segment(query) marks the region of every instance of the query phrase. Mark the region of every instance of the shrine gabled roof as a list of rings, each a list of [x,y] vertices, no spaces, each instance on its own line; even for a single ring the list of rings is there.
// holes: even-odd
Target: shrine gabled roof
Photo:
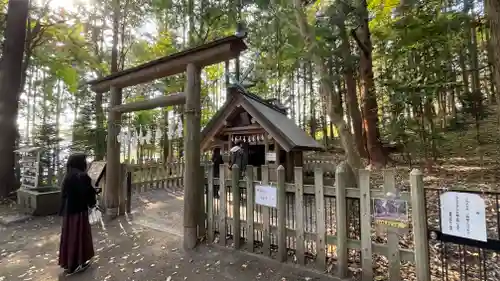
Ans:
[[[298,150],[324,150],[324,147],[311,137],[292,120],[288,118],[283,110],[265,101],[256,95],[249,92],[241,86],[233,85],[228,88],[231,94],[230,97],[219,111],[212,118],[202,132],[202,141],[201,146],[204,150],[210,139],[220,131],[224,126],[224,122],[227,117],[240,106],[252,116],[257,122],[272,138],[276,140],[285,151]]]

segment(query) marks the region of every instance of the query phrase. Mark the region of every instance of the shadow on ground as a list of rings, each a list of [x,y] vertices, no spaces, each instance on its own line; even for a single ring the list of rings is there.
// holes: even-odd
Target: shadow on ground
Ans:
[[[0,281],[98,280],[109,281],[133,281],[219,280],[238,280],[242,281],[257,280],[279,281],[284,280],[332,280],[324,276],[298,270],[290,266],[264,260],[238,252],[203,245],[195,251],[189,252],[182,251],[182,197],[162,190],[156,190],[135,196],[136,209],[132,217],[118,219],[105,226],[94,226],[94,241],[96,256],[94,264],[86,272],[69,277],[63,276],[57,264],[60,222],[58,217],[37,218],[0,228]]]

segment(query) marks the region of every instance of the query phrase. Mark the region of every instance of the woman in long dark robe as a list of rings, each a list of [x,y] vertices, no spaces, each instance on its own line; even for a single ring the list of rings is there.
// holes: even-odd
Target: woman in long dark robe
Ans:
[[[84,270],[90,265],[90,261],[94,254],[91,229],[89,218],[88,210],[96,205],[96,193],[91,183],[91,179],[86,172],[87,166],[85,154],[76,154],[70,156],[66,166],[67,170],[62,185],[62,203],[60,213],[63,217],[60,244],[59,253],[59,265],[64,269],[67,274],[73,274]]]

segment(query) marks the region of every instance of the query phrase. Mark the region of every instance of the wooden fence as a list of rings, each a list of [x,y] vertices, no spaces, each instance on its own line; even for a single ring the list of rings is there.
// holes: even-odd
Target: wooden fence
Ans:
[[[395,191],[395,179],[393,170],[384,171],[384,189],[375,189],[370,187],[370,172],[364,169],[359,172],[359,189],[355,187],[344,166],[340,165],[336,172],[334,186],[328,186],[323,183],[324,174],[321,168],[315,169],[313,185],[303,184],[303,167],[295,167],[295,183],[285,183],[285,171],[281,165],[276,171],[277,182],[269,182],[269,168],[265,165],[261,170],[261,179],[256,182],[253,167],[247,167],[246,180],[240,180],[237,166],[233,167],[231,180],[226,177],[227,165],[222,166],[220,178],[225,180],[213,179],[211,171],[213,167],[208,165],[208,187],[206,201],[206,233],[209,241],[225,246],[231,245],[236,249],[244,249],[250,252],[259,252],[283,262],[293,262],[303,265],[312,265],[323,271],[334,272],[337,277],[344,278],[350,275],[352,265],[359,261],[363,280],[374,280],[374,254],[384,255],[388,261],[389,281],[407,279],[402,276],[402,264],[416,274],[417,280],[429,280],[429,268],[425,204],[422,174],[416,169],[410,174],[411,194],[402,191],[400,198],[412,203],[410,233],[402,236],[394,230],[389,231],[380,244],[380,237],[374,233],[374,224],[372,216],[372,198],[385,198],[386,192]],[[271,185],[277,188],[277,209],[254,204],[255,188],[257,184]],[[413,249],[400,247],[400,238],[414,241]],[[216,198],[217,193],[221,194],[220,198]]]
[[[183,188],[184,162],[173,162],[171,163],[153,163],[137,165],[131,164],[127,165],[127,169],[131,176],[131,187],[132,191],[143,192],[150,189],[163,188]]]
[[[282,166],[275,168],[264,166],[258,171],[255,167],[247,166],[246,179],[240,181],[238,167],[234,167],[230,173],[227,164],[220,166],[220,179],[212,177],[213,165],[205,163],[206,191],[205,201],[206,231],[208,241],[253,252],[258,252],[283,262],[292,262],[306,266],[313,266],[320,270],[332,273],[342,278],[362,271],[362,280],[372,280],[380,275],[379,268],[382,263],[390,281],[407,279],[405,272],[416,274],[416,280],[429,280],[429,261],[424,192],[422,174],[416,169],[410,174],[411,192],[400,192],[401,199],[411,202],[410,231],[406,234],[402,235],[393,231],[381,234],[376,229],[372,216],[372,199],[385,197],[386,193],[395,189],[394,170],[384,170],[384,188],[370,188],[370,171],[360,170],[358,188],[342,164],[337,168],[333,178],[325,172],[324,165],[306,167],[294,167],[295,178],[293,183],[284,182],[285,172]],[[154,163],[138,165],[126,165],[130,176],[130,189],[137,192],[158,188],[183,189],[184,164],[180,161],[166,164]],[[278,205],[276,209],[254,204],[255,188],[257,184],[268,184],[276,187],[278,192]],[[314,167],[312,181],[307,172]],[[383,260],[376,259],[377,255],[386,256]],[[325,165],[332,167],[332,162]]]
[[[141,164],[129,163],[131,164],[126,164],[128,172],[130,172],[132,176],[132,191],[142,192],[148,189],[161,188],[183,188],[183,182],[184,162],[180,161],[165,163],[156,162],[156,160],[151,160]],[[320,167],[324,171],[324,175],[327,180],[334,177],[336,165],[333,162],[321,157],[314,157],[310,156],[304,158],[304,164],[303,171],[306,176],[309,175],[314,174],[314,169]],[[270,165],[270,171],[271,179],[275,179],[276,173],[273,171],[277,168]],[[211,163],[203,157],[202,161],[202,165],[205,166]]]

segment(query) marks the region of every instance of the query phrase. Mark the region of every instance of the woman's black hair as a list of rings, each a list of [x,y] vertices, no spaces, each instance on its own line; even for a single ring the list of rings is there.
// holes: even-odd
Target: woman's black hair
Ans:
[[[81,153],[76,153],[78,154],[73,154],[68,158],[66,166],[67,171],[74,169],[84,172],[87,170],[87,163],[86,159],[87,157],[85,154]]]

